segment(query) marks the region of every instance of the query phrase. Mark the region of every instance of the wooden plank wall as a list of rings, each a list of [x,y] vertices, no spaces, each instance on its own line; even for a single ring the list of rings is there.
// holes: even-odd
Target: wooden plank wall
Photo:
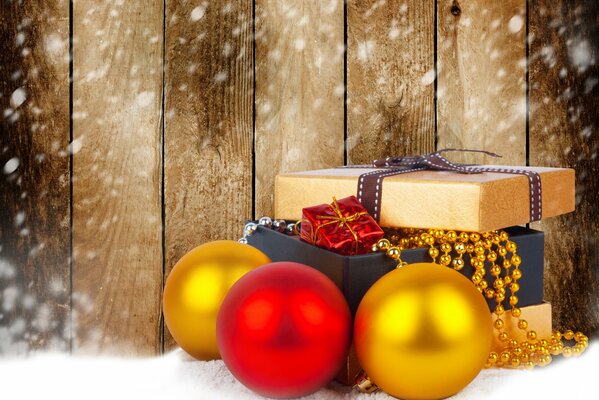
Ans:
[[[41,5],[28,2],[3,2],[1,6],[0,101],[2,105],[0,162],[0,330],[10,331],[10,340],[0,342],[0,354],[45,348],[69,348],[84,353],[157,354],[174,346],[161,321],[160,302],[162,282],[178,258],[198,244],[218,238],[237,239],[244,219],[271,214],[273,177],[280,172],[364,162],[389,154],[414,154],[445,147],[483,148],[504,154],[502,160],[462,157],[467,162],[569,166],[577,168],[577,212],[536,224],[547,233],[546,297],[553,303],[556,327],[599,331],[599,279],[597,155],[599,56],[599,7],[586,1],[513,0],[494,2],[475,0],[278,2],[272,0],[214,1],[143,0],[134,4],[96,0],[50,0]]]

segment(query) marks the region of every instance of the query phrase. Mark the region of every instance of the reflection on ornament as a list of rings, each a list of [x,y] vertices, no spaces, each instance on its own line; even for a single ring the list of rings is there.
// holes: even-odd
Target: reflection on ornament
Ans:
[[[401,399],[441,399],[457,393],[475,378],[486,362],[490,349],[492,337],[492,322],[488,307],[483,297],[466,277],[453,270],[433,263],[421,263],[404,266],[385,275],[370,288],[360,304],[355,319],[354,340],[359,361],[370,378],[385,392]]]
[[[259,268],[247,274],[232,287],[224,301],[217,322],[217,337],[223,360],[234,376],[246,386],[264,396],[277,398],[300,397],[314,392],[328,383],[335,375],[346,356],[350,341],[351,319],[349,308],[340,290],[322,273],[306,265],[289,262],[277,262]]]
[[[216,318],[222,302],[230,287],[245,274],[257,267],[269,263],[270,259],[260,251],[250,246],[231,241],[216,241],[196,247],[179,260],[169,275],[165,283],[163,305],[165,322],[174,339],[187,353],[200,360],[207,360],[220,358],[216,341]]]

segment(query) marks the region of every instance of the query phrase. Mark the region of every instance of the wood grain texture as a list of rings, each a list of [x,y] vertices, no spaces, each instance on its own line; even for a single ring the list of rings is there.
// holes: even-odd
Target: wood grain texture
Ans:
[[[488,150],[503,155],[501,160],[477,155],[456,156],[451,159],[468,162],[521,165],[526,163],[526,9],[526,0],[487,1],[483,0],[438,0],[438,41],[437,45],[438,71],[438,148],[463,148]]]
[[[418,2],[407,2],[396,0],[385,2],[370,2],[350,0],[347,5],[348,40],[347,62],[347,138],[348,164],[367,163],[375,159],[393,155],[419,154],[434,151],[435,119],[434,92],[435,69],[434,64],[434,0]]]
[[[69,112],[68,1],[51,0],[42,2],[1,2],[0,7],[0,106],[3,112],[0,121],[0,354],[22,354],[40,349],[61,351],[68,350],[70,343],[69,280],[69,159],[68,154],[69,132]]]
[[[533,0],[529,3],[531,40],[530,49],[530,165],[568,166],[576,169],[577,182],[576,211],[564,216],[543,221],[537,225],[545,232],[546,244],[545,297],[553,306],[554,327],[561,329],[574,329],[589,333],[599,333],[599,203],[597,199],[599,188],[597,177],[599,173],[599,118],[597,112],[599,105],[599,6],[598,2]]]
[[[166,63],[165,178],[165,250],[165,267],[167,274],[180,257],[198,245],[215,239],[239,239],[244,222],[252,217],[253,79],[253,14],[252,1],[245,0],[240,2],[215,2],[207,3],[167,1],[166,29],[167,47]],[[171,348],[175,342],[165,329],[165,349]]]
[[[272,0],[256,0],[256,50],[255,177],[255,216],[272,215],[274,178],[280,172],[298,171],[342,165],[344,157],[344,75],[343,1],[317,2],[313,1],[287,2]]]
[[[74,2],[73,29],[74,54],[73,111],[73,295],[76,329],[74,351],[80,353],[157,354],[161,347],[160,302],[162,276],[161,203],[161,113],[163,33],[163,3],[154,1],[114,2],[96,0]]]

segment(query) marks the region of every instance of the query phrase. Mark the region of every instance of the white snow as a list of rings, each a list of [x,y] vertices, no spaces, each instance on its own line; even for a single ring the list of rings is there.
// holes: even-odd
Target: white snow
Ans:
[[[53,354],[38,355],[28,359],[0,359],[0,371],[3,398],[79,400],[133,399],[156,400],[172,399],[185,400],[239,400],[262,399],[236,381],[221,361],[200,362],[192,360],[179,350],[161,357],[146,359],[132,359],[77,357]],[[532,371],[510,370],[485,370],[463,391],[450,399],[459,400],[479,399],[492,400],[566,399],[570,400],[591,398],[595,392],[595,368],[599,359],[599,346],[591,345],[585,354],[577,359],[563,359],[543,368],[538,368]],[[303,400],[325,399],[342,400],[393,400],[390,396],[380,392],[373,395],[360,394],[335,382]]]
[[[522,28],[524,24],[524,20],[521,15],[515,15],[509,20],[508,24],[508,28],[511,33],[515,33],[519,32]]]
[[[11,108],[15,109],[22,105],[25,101],[27,97],[26,91],[22,88],[17,88],[11,95],[10,102]]]
[[[193,22],[196,22],[203,18],[205,14],[206,9],[202,6],[198,6],[193,9],[190,16],[190,20]]]
[[[15,157],[13,157],[6,162],[3,168],[3,172],[8,175],[11,174],[16,171],[19,166],[20,162],[19,158]]]

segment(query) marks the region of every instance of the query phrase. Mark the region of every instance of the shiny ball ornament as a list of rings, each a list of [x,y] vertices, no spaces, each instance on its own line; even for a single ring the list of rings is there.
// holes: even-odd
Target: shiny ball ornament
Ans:
[[[385,275],[370,288],[359,305],[355,318],[354,341],[359,361],[368,376],[381,389],[391,395],[401,399],[441,399],[454,395],[470,383],[485,365],[491,346],[493,330],[491,314],[483,297],[466,277],[450,268],[431,263],[417,263],[398,268]]]
[[[217,326],[218,343],[223,360],[233,375],[247,387],[264,396],[274,398],[300,397],[315,392],[332,380],[344,361],[350,344],[351,326],[350,310],[341,292],[330,279],[320,272],[306,265],[290,262],[276,262],[256,269],[242,277],[231,289],[225,299],[218,317]]]
[[[220,358],[216,340],[216,319],[222,302],[231,286],[243,275],[260,266],[269,263],[270,259],[256,248],[236,242],[223,240],[209,243],[199,246],[189,252],[178,261],[167,278],[164,289],[163,304],[165,323],[176,342],[190,355],[201,360],[208,360]]]

